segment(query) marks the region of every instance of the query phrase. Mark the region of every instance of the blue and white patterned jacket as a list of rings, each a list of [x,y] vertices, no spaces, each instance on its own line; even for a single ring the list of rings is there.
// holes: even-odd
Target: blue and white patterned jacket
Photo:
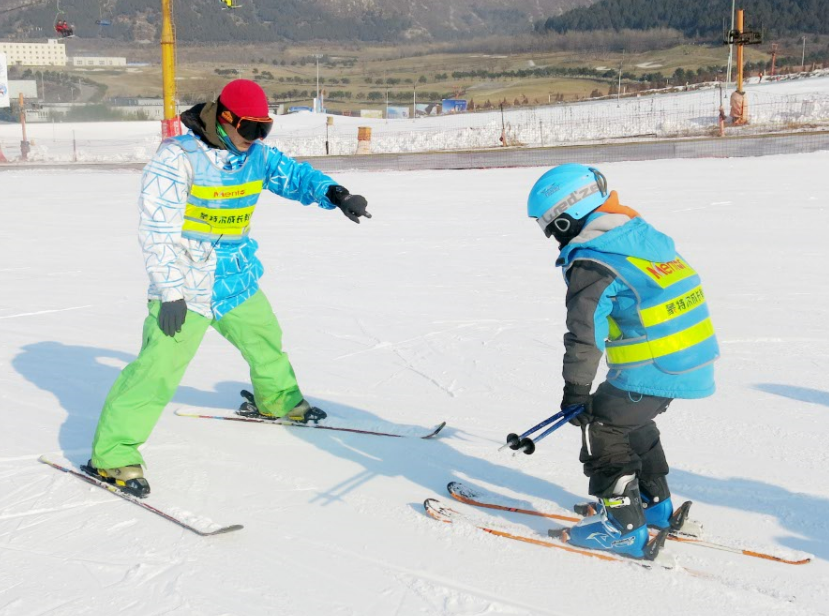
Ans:
[[[242,242],[222,242],[188,239],[182,237],[185,208],[193,181],[193,167],[178,139],[193,139],[205,156],[220,169],[237,170],[244,164],[247,156],[209,147],[202,140],[188,136],[165,141],[145,168],[141,180],[139,238],[150,283],[148,296],[151,300],[172,301],[184,299],[189,309],[206,317],[218,319],[258,291],[258,281],[263,273],[263,266],[255,254],[259,244],[247,235]],[[299,163],[275,148],[261,144],[266,151],[262,189],[307,205],[316,203],[326,210],[336,208],[325,196],[329,187],[336,184],[332,179],[306,163]]]

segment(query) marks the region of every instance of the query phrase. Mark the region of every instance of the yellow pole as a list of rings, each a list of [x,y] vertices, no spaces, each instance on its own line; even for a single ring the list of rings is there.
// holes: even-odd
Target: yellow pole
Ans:
[[[737,58],[738,74],[737,91],[742,94],[744,93],[743,88],[743,79],[744,75],[743,70],[744,66],[744,48],[743,44],[737,44]],[[737,10],[736,30],[739,34],[743,34],[744,24],[744,9]]]
[[[175,39],[172,15],[172,0],[162,0],[161,56],[162,60],[163,100],[164,113],[162,124],[162,137],[165,138],[181,134],[181,128],[176,112],[175,63]]]

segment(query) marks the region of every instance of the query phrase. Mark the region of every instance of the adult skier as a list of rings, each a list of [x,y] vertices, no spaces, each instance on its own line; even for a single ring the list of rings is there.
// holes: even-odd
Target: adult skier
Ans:
[[[172,398],[208,327],[213,327],[239,350],[250,367],[256,405],[243,405],[244,412],[301,422],[323,419],[326,413],[305,402],[287,355],[282,350],[282,332],[273,311],[258,282],[264,268],[255,254],[259,244],[248,235],[257,200],[264,189],[306,205],[314,203],[325,209],[339,208],[349,219],[359,224],[361,217],[371,218],[365,198],[351,193],[306,163],[300,164],[262,141],[272,128],[266,94],[256,82],[240,79],[228,82],[215,102],[198,104],[180,116],[189,134],[165,140],[144,170],[141,183],[139,237],[149,278],[149,314],[144,323],[141,354],[120,373],[105,402],[94,438],[92,458],[84,470],[136,496],[145,497],[151,490],[142,470],[143,458],[138,449],[147,439],[165,407]]]
[[[535,218],[547,237],[554,237],[561,251],[555,265],[562,268],[568,288],[566,296],[567,315],[563,367],[564,387],[561,409],[581,405],[585,410],[570,421],[582,429],[580,460],[589,479],[589,493],[597,498],[596,515],[584,519],[568,531],[566,539],[576,546],[609,551],[636,558],[647,557],[648,527],[669,528],[673,509],[667,477],[669,470],[654,418],[666,410],[674,398],[696,399],[712,395],[715,389],[713,363],[720,353],[698,274],[676,250],[673,240],[644,221],[635,210],[620,204],[616,191],[608,192],[607,181],[598,169],[567,163],[547,172],[534,184],[528,199],[528,216]],[[591,395],[592,387],[603,352],[609,369],[606,379]]]

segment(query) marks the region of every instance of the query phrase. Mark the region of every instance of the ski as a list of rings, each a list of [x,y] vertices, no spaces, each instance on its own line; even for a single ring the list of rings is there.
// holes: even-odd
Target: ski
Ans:
[[[92,485],[102,488],[123,499],[203,537],[223,534],[242,529],[242,525],[219,526],[211,524],[218,527],[212,530],[204,530],[188,523],[184,516],[166,512],[153,506],[142,500],[121,490],[113,485],[71,467],[60,464],[42,455],[39,461],[53,468],[73,476]]]
[[[411,438],[430,439],[438,435],[446,425],[445,420],[427,433],[419,435],[415,434],[411,435],[363,429],[313,424],[306,424],[277,419],[269,419],[257,417],[248,417],[225,415],[208,415],[186,412],[179,409],[175,411],[176,415],[184,417],[221,420],[264,424],[291,427],[305,428],[362,434],[367,435],[400,438]]]
[[[468,486],[458,482],[452,481],[447,486],[448,493],[455,499],[468,505],[551,519],[568,523],[576,523],[583,518],[574,516],[558,514],[519,507],[517,502],[510,498],[485,492]],[[668,540],[706,548],[738,554],[791,565],[800,565],[810,563],[812,558],[789,559],[776,555],[755,550],[750,550],[704,540],[697,536],[679,531],[670,531],[667,536]]]
[[[619,556],[611,553],[574,547],[558,539],[550,539],[497,529],[491,526],[485,521],[474,518],[442,505],[437,499],[429,498],[424,501],[423,505],[427,514],[434,519],[444,523],[454,523],[471,526],[489,534],[516,541],[551,549],[556,549],[604,561],[631,564],[647,569],[657,568],[670,569],[680,569],[676,565],[658,560],[640,560]],[[694,575],[706,575],[687,569],[682,569]]]

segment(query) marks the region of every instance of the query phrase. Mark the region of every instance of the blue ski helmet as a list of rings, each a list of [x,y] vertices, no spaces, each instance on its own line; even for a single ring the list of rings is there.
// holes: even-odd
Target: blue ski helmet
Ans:
[[[547,237],[554,235],[561,242],[563,237],[571,239],[577,235],[583,225],[583,218],[605,203],[609,194],[606,178],[598,169],[574,163],[569,163],[555,167],[540,177],[531,190],[528,200],[528,216],[535,218]]]

